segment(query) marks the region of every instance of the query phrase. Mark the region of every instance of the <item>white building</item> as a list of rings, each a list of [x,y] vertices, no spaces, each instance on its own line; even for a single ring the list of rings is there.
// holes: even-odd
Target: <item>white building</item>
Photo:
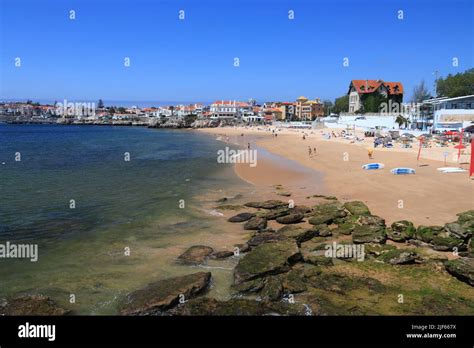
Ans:
[[[432,105],[433,109],[433,128],[435,131],[454,130],[459,130],[468,126],[474,124],[474,95],[469,95],[465,96],[450,98],[437,98],[423,101],[425,102],[423,103]]]

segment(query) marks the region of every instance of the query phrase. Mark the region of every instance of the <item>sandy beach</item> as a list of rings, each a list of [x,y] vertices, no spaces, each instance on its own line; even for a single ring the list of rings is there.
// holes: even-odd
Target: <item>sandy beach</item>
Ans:
[[[289,129],[279,130],[277,138],[272,135],[272,128],[267,127],[251,128],[239,127],[231,128],[220,128],[200,129],[201,132],[229,137],[228,141],[245,146],[249,143],[259,151],[258,164],[253,168],[246,164],[235,164],[235,171],[244,180],[255,185],[263,194],[271,192],[274,185],[283,185],[287,191],[291,192],[291,198],[297,204],[305,204],[305,197],[316,194],[334,195],[342,201],[360,200],[366,203],[374,214],[384,217],[388,223],[399,220],[408,219],[418,225],[436,225],[455,220],[457,213],[474,208],[474,180],[469,179],[468,172],[452,174],[441,173],[435,169],[445,166],[444,157],[448,166],[457,166],[457,151],[453,144],[448,147],[434,147],[422,149],[420,161],[417,161],[418,146],[416,140],[411,148],[375,149],[373,159],[369,160],[367,150],[372,146],[373,138],[368,138],[356,143],[341,137],[326,139],[322,135],[332,129],[303,130]],[[396,167],[408,167],[416,169],[415,175],[392,175],[389,170]],[[360,169],[363,164],[378,162],[385,164],[384,169],[368,171]],[[470,152],[468,147],[462,151],[460,162],[463,168],[468,169]],[[309,156],[307,147],[316,148],[316,155]],[[363,134],[357,131],[356,135],[363,139]],[[305,132],[307,139],[302,139]]]

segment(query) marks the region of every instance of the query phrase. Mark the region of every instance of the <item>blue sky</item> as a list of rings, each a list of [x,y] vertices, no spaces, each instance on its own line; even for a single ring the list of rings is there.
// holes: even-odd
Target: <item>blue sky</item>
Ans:
[[[333,99],[346,93],[351,79],[379,79],[402,82],[406,88],[405,101],[411,97],[413,87],[423,79],[432,88],[435,69],[443,76],[473,67],[473,0],[410,0],[406,1],[386,0],[365,1],[331,0],[170,0],[166,1],[124,0],[83,0],[79,1],[41,0],[1,0],[1,31],[0,52],[1,82],[0,99],[12,98],[85,100],[168,101],[210,101],[218,99],[245,100],[252,97],[261,102],[268,100],[293,100],[301,95],[311,98]],[[125,56],[131,58],[131,66],[127,69],[123,64]],[[76,20],[69,20],[69,10],[76,10]],[[178,20],[178,10],[185,10],[185,20]],[[234,57],[240,58],[240,68],[233,67]],[[295,20],[288,20],[288,10],[294,10]],[[15,57],[21,57],[22,67],[15,67]],[[459,67],[452,67],[453,56],[459,59]],[[397,10],[403,10],[404,20],[397,19]],[[349,57],[349,67],[343,67],[343,57]]]

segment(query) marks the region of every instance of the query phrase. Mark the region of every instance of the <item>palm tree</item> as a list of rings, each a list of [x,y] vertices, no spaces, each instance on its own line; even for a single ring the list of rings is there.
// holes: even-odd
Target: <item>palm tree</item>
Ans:
[[[395,121],[399,126],[400,129],[403,124],[406,129],[408,125],[410,121],[409,122],[408,118],[401,116],[403,115],[398,115]]]

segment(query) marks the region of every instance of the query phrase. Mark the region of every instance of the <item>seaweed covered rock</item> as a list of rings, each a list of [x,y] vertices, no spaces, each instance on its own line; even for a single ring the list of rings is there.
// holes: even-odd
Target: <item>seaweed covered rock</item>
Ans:
[[[415,263],[419,258],[418,254],[413,251],[405,249],[394,249],[381,254],[381,256],[377,260],[394,265],[398,265],[411,264]]]
[[[183,276],[165,279],[149,284],[144,288],[133,292],[127,295],[126,299],[121,307],[120,313],[124,315],[140,315],[158,313],[173,307],[177,305],[181,297],[187,300],[192,298],[203,292],[210,285],[211,276],[211,272],[199,272]]]
[[[288,240],[271,243],[265,243],[256,247],[240,259],[234,270],[234,282],[237,284],[250,280],[270,275],[273,275],[286,272],[290,269],[290,265],[302,258],[296,242]]]
[[[293,224],[301,222],[304,217],[304,214],[302,213],[296,212],[298,213],[291,213],[287,215],[276,218],[276,221],[281,224]]]
[[[247,230],[262,230],[266,228],[267,226],[267,221],[265,218],[259,217],[253,217],[244,224],[244,229]]]
[[[279,207],[279,208],[268,210],[270,211],[267,211],[261,215],[260,216],[268,220],[274,220],[280,217],[282,217],[286,215],[289,215],[291,211],[291,209],[287,207]]]
[[[277,229],[277,234],[296,240],[297,243],[301,243],[308,240],[312,238],[318,234],[318,231],[313,229],[308,229],[301,227],[292,225],[288,225],[283,227],[278,230]]]
[[[417,229],[415,235],[417,239],[422,241],[426,243],[430,243],[436,235],[443,231],[443,227],[439,226],[429,226],[419,225]]]
[[[344,207],[353,215],[370,215],[370,211],[366,204],[360,201],[352,201],[344,203]]]
[[[448,272],[460,280],[467,283],[472,286],[474,286],[474,258],[460,258],[455,260],[451,260],[445,263],[445,267]]]
[[[336,227],[335,232],[346,235],[350,235],[355,229],[357,225],[355,222],[347,221],[346,221],[338,224],[337,229]]]
[[[353,242],[357,244],[366,243],[385,243],[386,239],[386,235],[385,228],[379,225],[359,225],[355,227],[355,228],[352,234],[352,238]]]
[[[431,243],[433,247],[433,249],[440,251],[454,251],[452,250],[462,251],[467,249],[467,247],[463,240],[458,238],[452,237],[448,235],[439,234],[432,239]]]
[[[332,223],[334,220],[345,217],[347,214],[342,204],[338,202],[330,202],[332,203],[327,203],[314,206],[312,215],[309,219],[308,222],[313,225],[328,224]]]
[[[457,223],[446,223],[444,227],[445,231],[451,236],[455,238],[466,240],[468,238],[472,235],[472,233],[468,228],[464,228],[461,224]]]
[[[412,222],[406,220],[397,221],[392,223],[391,227],[387,231],[387,238],[393,241],[398,242],[403,242],[409,239],[414,238],[416,230]]]
[[[283,235],[278,233],[268,232],[260,232],[262,233],[258,233],[250,239],[247,243],[249,246],[253,247],[266,243],[280,241],[284,240],[287,238]]]

